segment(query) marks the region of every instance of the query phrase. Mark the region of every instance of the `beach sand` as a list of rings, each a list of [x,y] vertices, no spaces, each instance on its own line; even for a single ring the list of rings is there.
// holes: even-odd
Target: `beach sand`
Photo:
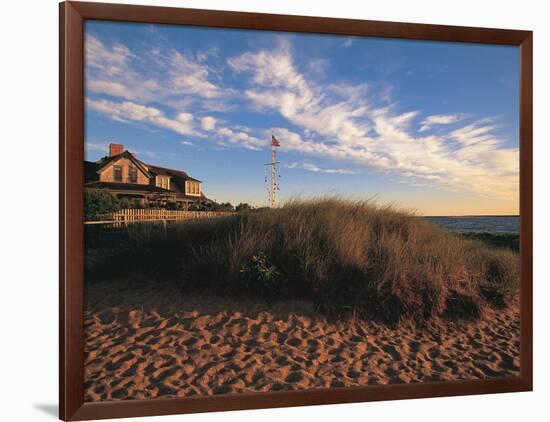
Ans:
[[[98,401],[238,393],[448,380],[473,379],[519,375],[519,309],[517,300],[505,310],[489,310],[481,321],[465,323],[441,321],[433,328],[420,328],[411,323],[402,323],[395,327],[369,321],[332,321],[314,312],[312,303],[291,301],[269,305],[248,300],[182,294],[172,287],[162,286],[142,280],[97,283],[86,288],[85,335],[85,401]]]

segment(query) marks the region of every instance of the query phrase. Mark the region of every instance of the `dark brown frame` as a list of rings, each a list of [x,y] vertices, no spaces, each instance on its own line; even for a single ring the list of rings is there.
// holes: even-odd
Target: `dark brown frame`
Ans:
[[[59,417],[64,420],[78,420],[276,407],[311,405],[446,396],[528,391],[532,390],[532,158],[533,33],[526,31],[326,18],[159,7],[96,3],[65,2],[60,4],[60,123],[60,246],[60,291],[59,314],[60,334]],[[112,402],[84,403],[83,314],[83,159],[84,102],[83,93],[83,25],[85,19],[202,26],[228,28],[385,37],[426,40],[515,45],[520,47],[520,231],[521,279],[520,302],[521,325],[520,355],[520,376],[468,381],[453,381],[278,392],[183,398],[174,398]]]

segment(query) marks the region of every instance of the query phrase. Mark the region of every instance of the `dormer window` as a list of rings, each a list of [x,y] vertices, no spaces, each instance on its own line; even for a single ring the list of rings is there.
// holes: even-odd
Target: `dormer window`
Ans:
[[[196,181],[186,181],[186,193],[187,195],[200,196],[200,183]]]
[[[157,175],[156,178],[156,186],[167,190],[170,190],[170,176]]]

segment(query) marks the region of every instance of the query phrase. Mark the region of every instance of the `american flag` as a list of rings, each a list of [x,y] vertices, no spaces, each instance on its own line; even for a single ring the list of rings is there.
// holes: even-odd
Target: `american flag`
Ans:
[[[280,143],[279,142],[274,136],[273,134],[272,137],[272,144],[270,144],[274,147],[280,147]]]

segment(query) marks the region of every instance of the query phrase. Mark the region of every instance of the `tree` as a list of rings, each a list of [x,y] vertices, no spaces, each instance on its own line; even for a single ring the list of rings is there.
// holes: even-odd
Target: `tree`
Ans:
[[[86,189],[84,193],[84,209],[85,219],[89,220],[97,218],[102,214],[117,211],[128,206],[129,205],[127,200],[121,200],[111,193],[107,191],[99,189]]]
[[[216,205],[215,211],[234,211],[234,209],[233,205],[229,202],[224,202],[226,203],[221,203]]]
[[[247,203],[239,203],[235,208],[236,211],[239,212],[243,212],[252,210],[252,207]]]

